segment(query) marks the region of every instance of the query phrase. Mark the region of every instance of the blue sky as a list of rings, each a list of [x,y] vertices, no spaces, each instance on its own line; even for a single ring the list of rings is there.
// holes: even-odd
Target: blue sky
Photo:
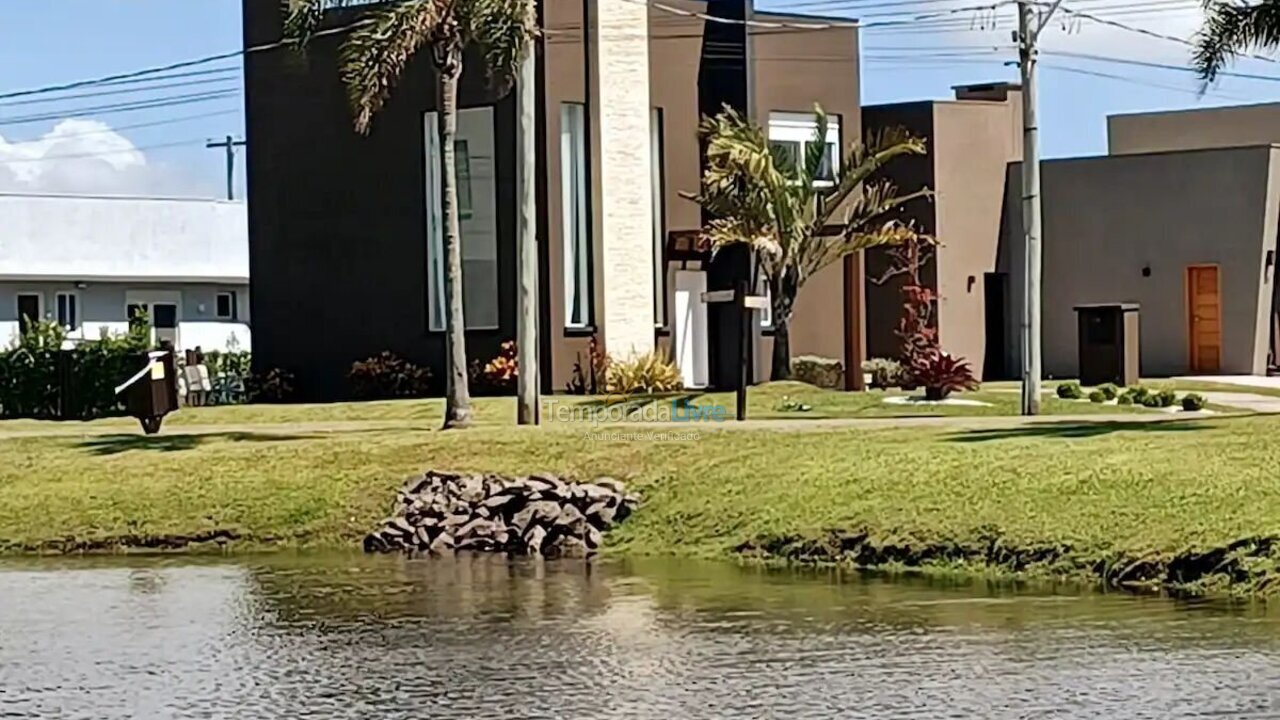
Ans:
[[[6,0],[6,20],[0,27],[0,94],[133,70],[231,50],[240,46],[240,0]],[[1105,152],[1105,116],[1110,113],[1280,100],[1280,82],[1229,78],[1202,97],[1190,73],[1117,63],[1116,58],[1185,66],[1186,46],[1082,21],[1071,25],[1053,24],[1045,35],[1046,50],[1107,57],[1111,60],[1045,54],[1040,90],[1044,153],[1048,157]],[[222,153],[203,148],[203,139],[244,132],[239,96],[201,100],[188,105],[120,113],[93,113],[59,131],[82,167],[99,163],[101,152],[121,150],[120,165],[144,180],[146,191],[214,196],[222,192],[224,169]],[[1016,68],[1002,64],[1014,57],[1008,34],[1014,21],[1012,7],[993,11],[965,11],[904,26],[864,30],[862,77],[865,103],[947,97],[953,84],[1017,78]],[[29,180],[45,170],[70,171],[65,162],[33,160],[62,118],[86,107],[140,99],[240,89],[240,73],[198,78],[207,82],[139,95],[93,97],[37,96],[52,101],[19,105],[0,99],[0,188],[7,170]],[[1068,0],[1067,5],[1130,25],[1186,38],[1198,24],[1197,0]],[[759,0],[763,9],[797,8],[827,15],[858,16],[868,23],[909,18],[916,14],[977,4],[967,0]],[[1280,78],[1280,65],[1248,60],[1234,69]],[[158,125],[154,123],[212,113],[220,115]],[[237,67],[238,61],[227,61],[207,67]],[[13,122],[34,115],[41,118],[30,122]],[[242,193],[242,171],[236,189]]]

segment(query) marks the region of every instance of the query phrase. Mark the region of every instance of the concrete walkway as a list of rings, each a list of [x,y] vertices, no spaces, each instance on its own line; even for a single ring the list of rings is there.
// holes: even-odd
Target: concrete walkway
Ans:
[[[1217,375],[1213,376],[1185,376],[1174,378],[1178,381],[1185,381],[1224,385],[1258,388],[1280,391],[1280,377],[1245,375]]]
[[[1198,393],[1205,397],[1210,404],[1223,406],[1255,413],[1280,413],[1280,397],[1243,392],[1203,391]]]

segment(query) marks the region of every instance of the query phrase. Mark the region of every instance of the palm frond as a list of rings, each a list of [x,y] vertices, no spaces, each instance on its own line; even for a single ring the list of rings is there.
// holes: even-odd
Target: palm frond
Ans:
[[[304,47],[321,24],[324,16],[328,11],[354,5],[361,4],[361,0],[281,0],[284,15],[283,32],[283,39],[286,43],[299,49]]]
[[[357,131],[367,132],[373,117],[384,105],[401,76],[405,67],[421,48],[450,31],[446,27],[450,3],[446,0],[405,0],[371,11],[369,18],[354,29],[342,47],[340,55],[341,77],[346,85]]]
[[[479,49],[483,55],[490,82],[505,90],[518,74],[520,64],[539,33],[534,0],[465,0],[457,3],[456,9],[467,43]]]
[[[829,124],[827,115],[820,105],[815,104],[814,111],[815,130],[812,139],[805,146],[806,151],[803,159],[801,176],[799,180],[803,184],[811,187],[814,180],[818,179],[826,155],[827,143],[827,136]]]
[[[1195,48],[1192,54],[1192,65],[1204,82],[1212,82],[1237,55],[1252,49],[1272,50],[1280,46],[1280,0],[1263,0],[1257,3],[1236,1],[1206,0],[1204,5],[1205,19],[1195,38]]]

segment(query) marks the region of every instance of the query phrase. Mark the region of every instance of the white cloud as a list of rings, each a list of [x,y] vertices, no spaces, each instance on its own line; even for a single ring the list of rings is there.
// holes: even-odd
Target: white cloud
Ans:
[[[22,141],[9,141],[0,135],[0,191],[87,194],[160,195],[173,196],[193,195],[210,196],[213,190],[171,164],[154,161],[128,139],[100,120],[67,119],[59,122],[48,132],[38,138]]]

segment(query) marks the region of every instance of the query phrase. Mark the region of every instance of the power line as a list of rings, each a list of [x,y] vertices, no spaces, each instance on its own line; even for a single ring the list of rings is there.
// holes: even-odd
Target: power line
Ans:
[[[0,161],[0,165],[8,165],[22,163],[35,163],[52,161],[101,157],[126,154],[132,152],[141,152],[192,145],[205,142],[204,138],[196,140],[183,140],[137,147],[89,153],[81,153],[66,155],[43,156],[38,158],[23,158]]]
[[[197,120],[239,114],[240,109],[223,110],[146,122],[107,127],[103,129],[57,135],[57,139],[65,139],[116,133],[127,130],[140,129],[170,125]]]
[[[5,102],[0,102],[0,107],[14,107],[82,99],[141,93],[171,89],[216,84],[235,83],[234,79],[218,77],[193,80],[189,80],[173,83],[81,93],[54,98],[48,97],[41,97]]]
[[[1141,67],[1174,71],[1185,73],[1197,73],[1193,68],[1176,65],[1140,60],[1066,51],[1042,50],[1045,54]],[[1224,72],[1220,75],[1231,77],[1272,82],[1280,82],[1280,77],[1238,72]]]
[[[195,104],[238,96],[238,91],[219,91],[217,92],[193,93],[135,102],[75,108],[66,111],[52,112],[1,119],[0,126],[9,126],[99,114],[114,114]]]

